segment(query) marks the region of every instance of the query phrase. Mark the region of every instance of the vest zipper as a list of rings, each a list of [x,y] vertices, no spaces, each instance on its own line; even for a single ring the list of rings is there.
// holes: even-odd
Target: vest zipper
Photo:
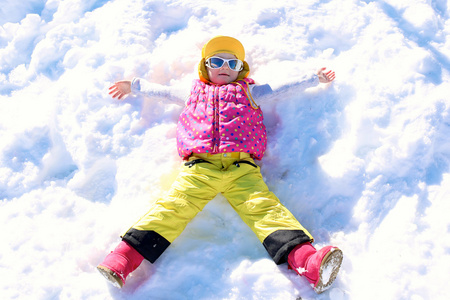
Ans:
[[[214,154],[219,152],[219,116],[219,102],[217,90],[220,87],[216,86],[214,88],[214,99],[213,97],[214,105],[214,116],[213,137],[214,143],[212,153]]]

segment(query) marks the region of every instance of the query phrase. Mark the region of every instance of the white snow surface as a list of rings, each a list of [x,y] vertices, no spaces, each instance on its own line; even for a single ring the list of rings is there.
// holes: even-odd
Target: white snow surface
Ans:
[[[0,0],[0,227],[3,235],[0,245],[0,298],[11,299],[299,299],[446,299],[450,293],[448,275],[450,268],[450,39],[449,2],[444,0],[307,0],[303,1],[135,0]],[[144,262],[120,291],[107,283],[95,267],[117,245],[119,238],[170,186],[181,162],[176,153],[175,131],[180,106],[142,96],[131,96],[123,101],[112,100],[107,89],[116,80],[140,77],[159,84],[179,87],[187,96],[205,41],[216,35],[232,35],[244,44],[253,79],[276,88],[325,66],[336,71],[336,82],[303,91],[291,89],[262,103],[270,142],[261,166],[267,184],[315,238],[317,248],[330,244],[341,248],[345,256],[338,278],[329,290],[317,296],[306,281],[285,265],[275,265],[260,243],[220,194],[210,202],[154,265]]]

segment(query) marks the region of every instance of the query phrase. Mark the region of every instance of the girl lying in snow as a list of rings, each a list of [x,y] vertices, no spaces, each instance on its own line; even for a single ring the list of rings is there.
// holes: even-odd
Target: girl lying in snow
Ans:
[[[206,43],[202,50],[202,58],[199,64],[199,79],[194,81],[189,98],[179,118],[177,130],[177,146],[180,157],[184,160],[179,174],[165,198],[160,200],[135,224],[126,232],[118,246],[97,267],[102,274],[118,287],[122,287],[128,275],[146,259],[153,263],[181,233],[189,222],[219,193],[223,194],[235,210],[256,235],[276,264],[286,263],[300,275],[306,277],[318,294],[329,288],[335,279],[343,258],[342,250],[329,245],[317,251],[312,245],[313,237],[280,202],[264,182],[258,166],[254,163],[254,159],[261,160],[265,151],[267,138],[262,111],[253,98],[273,91],[268,85],[256,86],[253,80],[247,77],[250,70],[245,58],[245,52],[241,43],[232,37],[217,36]],[[110,88],[112,97],[120,99],[132,92],[147,92],[151,95],[173,97],[170,93],[154,84],[138,79],[131,81],[118,81]],[[299,83],[306,87],[333,81],[336,73],[321,68],[311,79]]]

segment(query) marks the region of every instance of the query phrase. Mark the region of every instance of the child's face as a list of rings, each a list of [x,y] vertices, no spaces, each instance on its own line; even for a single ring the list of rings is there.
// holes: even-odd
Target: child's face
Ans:
[[[234,71],[229,68],[228,63],[224,63],[220,68],[216,69],[212,69],[208,67],[206,68],[208,73],[209,78],[211,82],[220,85],[222,85],[230,83],[236,80],[239,74],[239,71]],[[237,58],[233,55],[228,53],[220,53],[213,56],[215,56],[226,59],[232,59]]]

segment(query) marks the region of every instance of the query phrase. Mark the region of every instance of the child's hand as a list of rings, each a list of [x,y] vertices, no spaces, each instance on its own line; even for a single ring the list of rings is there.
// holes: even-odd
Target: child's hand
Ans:
[[[328,83],[332,82],[335,78],[335,72],[331,70],[327,72],[323,72],[327,69],[324,67],[317,71],[317,74],[321,83]]]
[[[127,94],[131,93],[131,81],[127,80],[122,80],[124,81],[119,81],[114,83],[109,89],[110,90],[109,94],[112,95],[113,98],[118,98],[118,100],[120,100],[126,96]]]

